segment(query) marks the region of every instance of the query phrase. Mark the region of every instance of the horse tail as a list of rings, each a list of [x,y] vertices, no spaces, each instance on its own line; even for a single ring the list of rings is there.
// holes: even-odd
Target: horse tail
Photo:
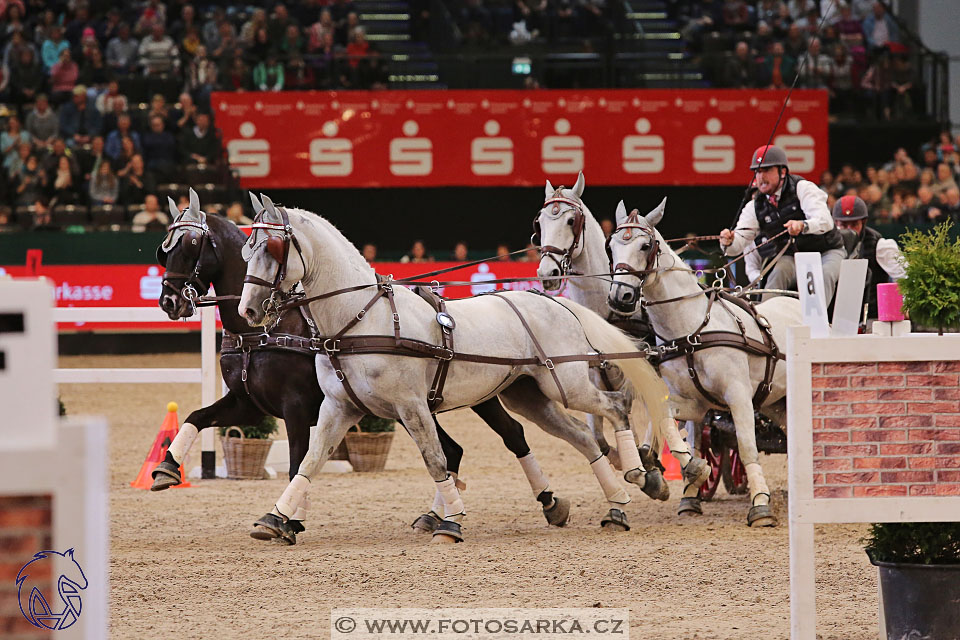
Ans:
[[[675,427],[668,405],[669,390],[652,365],[643,357],[635,357],[627,359],[618,359],[614,361],[632,385],[642,401],[632,403],[631,416],[635,428],[642,434],[648,413],[652,425],[651,436],[651,446],[653,451],[661,451],[666,440],[665,429]],[[591,345],[602,353],[640,352],[635,343],[630,336],[607,322],[594,312],[570,300],[563,298],[555,299],[565,306],[577,317]]]

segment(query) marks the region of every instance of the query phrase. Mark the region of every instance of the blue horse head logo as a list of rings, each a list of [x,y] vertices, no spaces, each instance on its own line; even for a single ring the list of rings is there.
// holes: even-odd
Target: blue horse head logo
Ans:
[[[53,551],[42,551],[35,554],[33,558],[21,568],[16,579],[20,609],[25,618],[38,628],[57,630],[69,628],[76,622],[80,615],[82,607],[81,591],[88,587],[88,582],[80,566],[73,557],[74,549],[70,548],[64,553]],[[67,559],[66,570],[69,574],[60,574],[57,580],[57,594],[63,604],[56,610],[48,603],[37,584],[42,576],[53,575],[55,556]],[[31,581],[31,575],[38,577]]]

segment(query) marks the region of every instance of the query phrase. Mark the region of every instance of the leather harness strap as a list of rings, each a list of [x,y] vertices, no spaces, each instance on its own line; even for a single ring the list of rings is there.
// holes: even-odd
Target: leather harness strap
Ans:
[[[440,357],[433,381],[427,398],[429,407],[432,413],[443,401],[443,397],[442,393],[449,367],[450,361],[454,358],[454,353],[453,329],[440,324],[443,348],[447,351],[450,357]],[[438,296],[438,301],[439,313],[446,314],[446,305],[444,299]]]

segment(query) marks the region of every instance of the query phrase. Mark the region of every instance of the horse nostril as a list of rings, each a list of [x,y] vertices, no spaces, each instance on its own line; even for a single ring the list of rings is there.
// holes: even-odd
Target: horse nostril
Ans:
[[[554,269],[550,272],[550,276],[553,277],[558,277],[560,276],[560,272],[558,269]]]
[[[623,292],[621,297],[623,301],[627,302],[631,301],[633,297],[633,293],[629,290],[627,290]]]

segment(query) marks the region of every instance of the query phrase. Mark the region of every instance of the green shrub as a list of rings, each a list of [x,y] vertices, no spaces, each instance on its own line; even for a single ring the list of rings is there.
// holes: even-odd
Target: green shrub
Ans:
[[[271,416],[264,416],[260,423],[256,425],[236,425],[243,433],[245,438],[262,439],[267,439],[273,434],[277,432],[279,427],[277,420]],[[220,427],[219,430],[220,435],[226,435],[227,427]]]
[[[904,307],[914,322],[931,327],[937,327],[941,335],[946,328],[960,327],[960,238],[950,241],[951,221],[947,220],[928,232],[913,230],[902,235],[903,255],[906,265],[906,277],[897,282],[904,299]]]
[[[960,522],[938,522],[934,523],[894,523],[872,524],[869,536],[862,540],[869,555],[874,561],[920,564],[960,564]]]
[[[374,416],[367,415],[360,420],[357,426],[360,432],[369,433],[394,432],[395,428],[395,421],[391,419],[381,418]]]

